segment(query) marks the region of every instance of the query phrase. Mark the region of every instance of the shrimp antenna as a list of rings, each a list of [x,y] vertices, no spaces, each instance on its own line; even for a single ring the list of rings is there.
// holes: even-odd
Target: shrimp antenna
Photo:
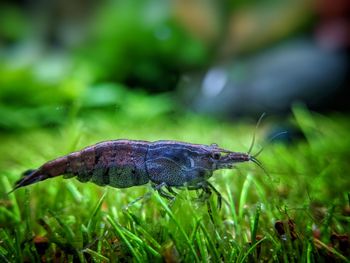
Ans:
[[[255,158],[265,149],[265,147],[269,144],[275,139],[280,136],[284,134],[285,134],[289,133],[287,131],[283,131],[281,132],[280,132],[275,135],[267,141],[257,153],[252,156]]]
[[[258,128],[259,127],[262,120],[266,114],[265,111],[260,117],[258,120],[257,124],[256,125],[252,139],[252,141],[248,151],[248,154],[250,154],[254,146],[255,142],[256,132]]]
[[[271,178],[269,174],[265,168],[264,167],[262,163],[257,159],[253,156],[250,156],[250,161],[251,161],[261,168],[265,174],[269,177],[270,180]]]

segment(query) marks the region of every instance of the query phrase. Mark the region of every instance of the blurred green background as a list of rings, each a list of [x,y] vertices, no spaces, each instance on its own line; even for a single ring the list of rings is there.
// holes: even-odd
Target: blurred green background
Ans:
[[[116,111],[131,115],[178,114],[191,110],[214,113],[215,118],[221,117],[230,118],[251,113],[255,118],[265,111],[276,113],[288,111],[294,101],[301,100],[318,109],[322,107],[330,93],[336,99],[335,92],[345,86],[343,60],[323,60],[336,66],[322,70],[313,79],[293,74],[299,65],[309,62],[301,60],[283,72],[269,71],[261,74],[275,77],[278,84],[275,89],[285,90],[286,103],[278,108],[272,106],[282,99],[271,96],[276,92],[263,87],[258,90],[251,89],[254,81],[260,83],[265,81],[254,75],[255,68],[269,64],[269,60],[258,62],[258,66],[247,67],[240,59],[255,57],[272,47],[298,39],[312,39],[313,49],[318,50],[318,45],[327,47],[308,60],[319,64],[323,62],[314,60],[326,53],[339,54],[333,50],[346,50],[348,43],[341,38],[341,25],[335,28],[324,26],[341,19],[349,8],[339,0],[329,12],[330,1],[267,1],[260,3],[253,1],[158,1],[154,0],[136,1],[73,2],[61,0],[48,3],[44,1],[6,1],[1,4],[0,17],[0,130],[19,130],[26,128],[59,125],[65,122],[72,111],[80,114],[91,110]],[[278,79],[279,74],[285,75],[286,81],[290,82],[297,78],[306,83],[302,88],[288,87]],[[218,66],[223,66],[225,71],[224,80],[217,75],[211,78],[210,71]],[[329,77],[321,81],[332,84],[325,87],[315,79],[321,79],[326,71]],[[220,112],[216,111],[221,102],[229,105]],[[318,101],[312,101],[317,94],[325,94]],[[282,64],[289,64],[289,59],[281,56]],[[306,67],[304,75],[313,75],[312,71]],[[236,90],[244,95],[229,95]],[[293,51],[286,49],[283,54],[302,51]],[[246,99],[248,107],[239,104]],[[221,92],[223,97],[212,95]],[[225,81],[225,88],[218,84]],[[271,56],[271,62],[277,60]],[[267,96],[273,97],[267,102]],[[254,105],[263,105],[256,109]],[[311,63],[309,67],[318,66]],[[230,98],[224,102],[225,97]]]
[[[294,101],[301,101],[316,109],[332,109],[336,106],[347,105],[342,94],[347,84],[343,51],[348,49],[348,42],[343,36],[347,31],[346,22],[341,21],[350,9],[345,1],[339,0],[334,4],[327,0],[313,1],[265,1],[261,3],[254,1],[159,1],[155,0],[135,1],[105,1],[101,3],[90,1],[67,1],[61,0],[48,3],[44,1],[5,1],[1,3],[0,19],[0,130],[10,130],[63,124],[72,111],[80,114],[92,110],[115,111],[133,115],[147,115],[176,113],[181,114],[185,111],[193,111],[231,119],[235,117],[249,114],[255,118],[263,112],[279,113],[289,111]],[[273,48],[282,44],[282,56],[276,55]],[[262,59],[258,56],[272,48],[272,54],[266,54],[267,59]],[[223,67],[223,74],[210,74],[218,67]],[[288,87],[295,79],[299,80],[299,90],[296,85]],[[338,102],[329,105],[329,95]],[[293,42],[300,39],[306,42],[300,45]],[[266,81],[271,82],[270,88],[263,86]],[[296,69],[306,66],[300,74]],[[255,73],[265,67],[267,72]],[[299,54],[300,58],[288,59]],[[275,98],[273,94],[284,92]],[[328,68],[322,64],[331,64]],[[316,66],[320,70],[312,71]]]

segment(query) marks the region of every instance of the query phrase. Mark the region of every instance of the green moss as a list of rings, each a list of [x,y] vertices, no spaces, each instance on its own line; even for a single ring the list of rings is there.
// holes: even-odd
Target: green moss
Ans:
[[[148,186],[135,187],[128,189],[103,188],[87,183],[83,184],[73,179],[66,180],[58,178],[33,185],[7,196],[6,193],[24,170],[37,167],[45,161],[103,140],[123,138],[152,140],[173,139],[208,144],[215,142],[225,148],[240,151],[247,151],[255,125],[243,121],[230,124],[190,115],[175,117],[168,114],[154,115],[150,117],[126,115],[121,111],[105,113],[94,112],[70,119],[66,124],[55,130],[33,129],[22,133],[1,135],[0,158],[0,227],[0,260],[6,262],[36,261],[44,256],[46,260],[63,259],[70,261],[160,261],[165,260],[242,262],[249,261],[278,261],[287,262],[339,260],[346,261],[349,251],[342,248],[336,235],[349,233],[349,182],[348,178],[349,164],[349,118],[342,116],[324,116],[313,114],[299,106],[289,119],[301,127],[306,138],[289,145],[272,144],[259,156],[270,177],[252,163],[243,164],[233,170],[218,171],[210,180],[221,192],[226,201],[220,211],[216,209],[216,197],[211,198],[212,217],[208,215],[207,205],[193,200],[197,193],[181,190],[179,196],[171,207],[155,193],[148,199],[136,203],[127,210],[122,209],[129,203],[151,190]],[[281,236],[275,228],[276,223],[286,227]],[[264,135],[259,129],[257,136],[258,142]],[[40,248],[39,237],[44,240]]]

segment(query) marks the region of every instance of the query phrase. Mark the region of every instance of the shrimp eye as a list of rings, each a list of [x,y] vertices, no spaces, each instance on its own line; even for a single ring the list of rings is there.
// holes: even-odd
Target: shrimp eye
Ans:
[[[216,152],[217,153],[213,153],[212,157],[214,158],[212,159],[219,160],[221,156],[221,154],[217,152]]]

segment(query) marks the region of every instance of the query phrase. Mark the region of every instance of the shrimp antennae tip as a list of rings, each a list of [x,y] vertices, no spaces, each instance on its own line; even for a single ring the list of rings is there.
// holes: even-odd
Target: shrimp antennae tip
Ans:
[[[251,156],[249,157],[250,161],[251,161],[261,168],[266,175],[271,179],[271,177],[267,171],[264,167],[262,163],[257,159],[253,156]]]
[[[252,156],[256,158],[265,148],[266,146],[267,145],[273,141],[275,139],[280,136],[284,134],[286,134],[289,132],[285,131],[281,131],[283,132],[280,132],[275,135],[266,142],[264,146],[262,146],[262,148],[255,154]]]
[[[251,144],[248,151],[248,154],[250,154],[253,148],[255,143],[256,133],[257,130],[260,125],[260,124],[262,120],[266,114],[265,112],[263,113],[262,114],[258,120],[257,124],[256,125],[252,139]]]

